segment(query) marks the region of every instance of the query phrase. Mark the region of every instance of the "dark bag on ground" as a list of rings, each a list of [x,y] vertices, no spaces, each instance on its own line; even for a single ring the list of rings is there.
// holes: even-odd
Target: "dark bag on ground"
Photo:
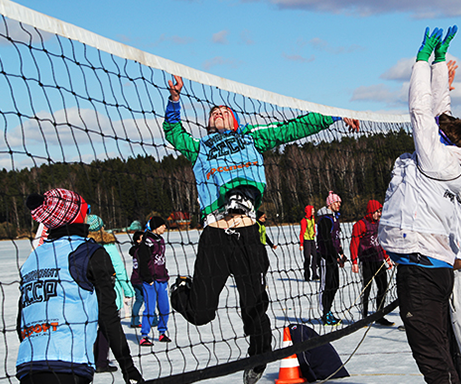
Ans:
[[[297,356],[302,374],[309,382],[314,382],[317,380],[324,380],[339,369],[337,373],[331,377],[332,379],[337,378],[348,377],[349,375],[348,371],[342,366],[342,362],[334,347],[329,343],[323,345],[298,354]],[[293,344],[299,343],[319,336],[319,334],[309,327],[302,324],[291,324],[289,327]]]

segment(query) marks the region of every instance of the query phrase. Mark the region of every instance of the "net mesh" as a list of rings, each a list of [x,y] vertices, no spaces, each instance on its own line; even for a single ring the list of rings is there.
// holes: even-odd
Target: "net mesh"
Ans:
[[[16,333],[16,304],[19,297],[19,269],[29,255],[38,224],[32,220],[24,201],[31,192],[42,193],[52,188],[65,188],[79,193],[116,236],[118,249],[129,277],[134,262],[128,253],[134,230],[141,228],[153,214],[167,219],[170,229],[165,235],[167,268],[173,283],[178,275],[193,275],[199,237],[202,232],[196,182],[190,162],[178,153],[165,139],[162,126],[168,95],[168,81],[183,68],[162,69],[93,47],[95,43],[84,43],[2,16],[0,28],[0,87],[3,91],[0,106],[2,133],[0,141],[0,239],[0,257],[5,267],[0,270],[0,287],[2,328],[0,382],[15,382],[15,363],[19,343]],[[146,349],[139,347],[140,330],[131,328],[131,306],[121,311],[121,319],[135,362],[146,379],[179,382],[178,375],[186,382],[221,375],[291,355],[292,351],[281,353],[283,329],[291,323],[307,324],[331,340],[361,325],[361,297],[363,286],[360,274],[351,273],[350,263],[339,269],[339,286],[331,311],[343,322],[335,328],[323,326],[319,304],[320,281],[305,281],[303,255],[299,248],[300,221],[304,216],[304,207],[309,204],[321,208],[329,191],[333,190],[343,198],[341,244],[348,258],[353,223],[363,217],[368,199],[383,200],[394,160],[403,152],[412,152],[413,144],[405,117],[400,121],[331,108],[329,115],[361,118],[360,133],[351,133],[341,120],[328,129],[264,153],[267,185],[261,208],[267,215],[267,235],[277,249],[267,248],[270,264],[266,279],[273,353],[246,359],[249,342],[242,328],[240,301],[234,277],[230,276],[221,293],[215,319],[206,325],[195,326],[171,309],[168,325],[168,333],[173,342]],[[209,110],[214,105],[228,105],[239,115],[242,124],[263,125],[290,120],[313,110],[267,102],[263,92],[245,88],[239,94],[220,85],[190,80],[184,75],[185,84],[181,94],[182,122],[187,131],[197,138],[205,136]],[[389,270],[387,276],[389,285],[383,308],[396,300],[395,282]],[[377,308],[377,285],[372,283],[369,309],[372,314]],[[154,327],[150,334],[155,341],[159,335]]]

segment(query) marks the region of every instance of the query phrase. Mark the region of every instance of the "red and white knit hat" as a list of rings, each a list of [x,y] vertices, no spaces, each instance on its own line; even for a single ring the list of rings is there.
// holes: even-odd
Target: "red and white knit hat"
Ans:
[[[62,188],[57,188],[45,192],[43,196],[38,194],[32,194],[28,196],[26,204],[31,210],[32,218],[36,221],[51,229],[60,227],[67,224],[84,223],[88,210],[88,205],[82,197],[76,193]]]
[[[331,204],[332,204],[336,202],[340,202],[342,201],[340,197],[336,194],[333,193],[333,191],[329,191],[329,194],[327,198],[326,199],[326,204],[328,208]]]

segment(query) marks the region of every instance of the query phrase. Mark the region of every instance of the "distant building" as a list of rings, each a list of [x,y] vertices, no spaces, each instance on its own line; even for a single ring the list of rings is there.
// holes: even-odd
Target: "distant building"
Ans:
[[[166,221],[170,229],[189,229],[191,222],[190,214],[186,212],[182,212],[178,211],[170,214]]]

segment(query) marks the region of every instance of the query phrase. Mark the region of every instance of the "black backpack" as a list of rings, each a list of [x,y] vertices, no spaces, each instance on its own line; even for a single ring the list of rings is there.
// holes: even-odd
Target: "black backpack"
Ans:
[[[302,374],[309,382],[314,382],[317,380],[323,380],[339,369],[337,373],[331,377],[332,379],[346,377],[350,376],[345,367],[342,367],[342,362],[334,347],[329,343],[323,345],[298,354],[297,356]],[[319,334],[309,327],[302,324],[291,324],[289,327],[293,344],[299,343],[319,336]]]

